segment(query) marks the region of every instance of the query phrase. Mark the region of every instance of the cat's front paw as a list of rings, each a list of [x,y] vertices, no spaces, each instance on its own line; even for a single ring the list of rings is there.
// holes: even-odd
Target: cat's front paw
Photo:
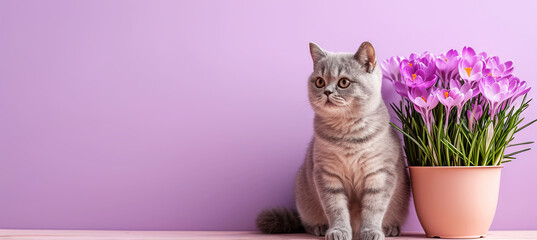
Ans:
[[[383,229],[384,233],[386,237],[392,237],[399,236],[400,234],[400,227],[398,226],[384,226]]]
[[[362,229],[360,232],[360,240],[385,240],[385,236],[383,232],[381,230],[377,229]]]
[[[352,238],[352,236],[351,229],[343,228],[331,228],[327,230],[325,238],[327,240],[351,240]]]

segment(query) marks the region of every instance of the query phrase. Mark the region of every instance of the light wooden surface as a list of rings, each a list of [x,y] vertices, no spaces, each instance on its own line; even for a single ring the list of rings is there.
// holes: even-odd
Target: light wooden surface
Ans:
[[[179,240],[193,239],[191,240],[220,239],[266,239],[316,239],[325,239],[323,238],[317,238],[304,234],[293,234],[271,235],[262,234],[258,232],[238,231],[99,231],[77,230],[16,230],[4,229],[0,231],[0,240],[12,239],[21,240],[72,240],[139,240],[143,239],[152,240],[170,240],[175,239]],[[511,240],[528,239],[533,239],[537,240],[537,230],[535,231],[492,231],[487,235],[487,239],[507,239]],[[426,239],[424,233],[404,233],[402,236],[390,238],[387,240],[403,240]]]

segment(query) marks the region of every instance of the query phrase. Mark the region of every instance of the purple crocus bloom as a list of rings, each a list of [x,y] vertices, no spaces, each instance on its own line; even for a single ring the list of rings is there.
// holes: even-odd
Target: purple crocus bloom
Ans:
[[[489,75],[493,76],[495,78],[506,77],[510,75],[514,69],[512,61],[508,61],[504,63],[501,63],[498,56],[487,58],[485,68],[490,70],[490,71]]]
[[[434,60],[435,59],[434,55],[430,53],[427,51],[426,51],[421,54],[415,53],[411,53],[409,57],[409,59],[410,61],[415,60],[424,61],[422,60],[429,61],[429,62]]]
[[[479,120],[483,114],[483,109],[481,105],[476,102],[473,106],[471,110],[467,110],[467,114],[470,131],[474,132],[473,131],[473,126],[475,123],[475,122]]]
[[[473,57],[476,56],[476,53],[474,49],[470,47],[465,47],[467,46],[463,47],[462,54],[462,58],[464,59],[468,59]]]
[[[451,89],[444,89],[437,91],[437,97],[440,103],[445,106],[449,115],[449,110],[454,107],[460,107],[460,103],[464,100],[464,94],[460,92],[458,88],[453,88]]]
[[[438,104],[438,100],[436,97],[437,90],[427,90],[426,88],[420,87],[415,87],[417,88],[412,88],[409,93],[409,97],[411,101],[415,104],[416,110],[420,111],[421,113],[421,110],[431,110]]]
[[[476,102],[473,106],[471,110],[467,110],[467,116],[469,120],[471,119],[475,120],[479,120],[483,114],[483,109],[481,105]]]
[[[397,56],[384,60],[381,64],[381,67],[383,75],[383,79],[388,80],[392,82],[404,82],[402,77],[400,73],[400,64],[402,59],[404,58]]]
[[[511,97],[517,90],[519,82],[515,81],[510,81],[510,78],[504,77],[497,79],[491,76],[487,76],[479,82],[479,87],[482,94],[487,100],[489,104],[490,112],[492,120],[500,107],[504,101]]]
[[[408,89],[402,76],[400,73],[400,64],[403,58],[398,56],[387,59],[382,62],[381,67],[383,74],[383,79],[386,80],[391,81],[395,89],[398,94],[404,97],[408,97]]]
[[[511,75],[509,78],[510,84],[514,84],[515,85],[514,89],[515,89],[510,99],[509,100],[509,104],[513,103],[517,98],[525,94],[530,91],[531,87],[528,87],[525,81],[522,81],[518,79],[520,78]]]
[[[482,59],[483,60],[489,59],[488,58],[488,54],[486,52],[482,52],[476,55],[480,56]]]
[[[458,52],[453,49],[446,53],[441,54],[437,57],[435,61],[437,69],[436,73],[440,76],[442,83],[446,86],[451,79],[457,79],[459,74],[458,71],[458,65],[461,59]]]
[[[445,106],[446,110],[446,115],[444,131],[445,133],[447,130],[448,122],[450,113],[452,108],[456,106],[457,106],[459,113],[462,108],[461,104],[464,99],[465,95],[460,92],[458,88],[454,88],[450,89],[444,89],[437,91],[436,95],[437,95],[438,100]]]
[[[401,74],[407,86],[412,88],[417,87],[421,87],[428,88],[432,86],[436,83],[437,77],[435,74],[436,68],[434,61],[432,62],[427,61],[424,57],[423,59],[409,60],[402,60],[400,64],[400,68]]]
[[[415,110],[420,113],[424,121],[429,132],[431,131],[432,117],[431,112],[434,107],[438,104],[438,99],[436,96],[436,90],[430,89],[429,90],[423,87],[417,87],[415,88],[411,88],[409,94],[409,98],[414,105]]]
[[[393,81],[395,82],[392,82],[395,90],[400,96],[404,97],[408,97],[408,94],[409,88],[405,83],[397,82]]]
[[[409,61],[411,61],[416,60],[421,58],[421,55],[417,53],[411,53],[409,57]]]
[[[427,52],[425,52],[421,55],[414,53],[411,54],[409,59],[405,59],[401,60],[400,69],[401,73],[403,70],[403,68],[407,67],[411,67],[416,71],[420,69],[424,70],[427,76],[435,74],[436,70],[435,60],[436,58],[435,56]]]
[[[464,94],[464,98],[461,103],[461,107],[469,100],[479,94],[479,88],[477,85],[473,87],[471,83],[464,83],[462,86],[461,84],[458,80],[452,79],[450,82],[450,89],[458,89],[460,93]]]
[[[420,56],[420,61],[424,62],[426,65],[430,65],[427,63],[432,63],[434,66],[434,62],[436,58],[433,54],[427,51],[424,51]]]
[[[460,117],[462,112],[462,109],[465,103],[480,93],[477,85],[474,86],[473,84],[469,83],[465,83],[461,86],[460,82],[457,80],[452,79],[450,82],[450,89],[457,89],[463,96],[463,100],[458,104],[457,109],[457,121],[459,122]]]
[[[478,81],[482,79],[483,75],[483,71],[484,63],[481,55],[476,55],[474,50],[469,47],[463,47],[462,57],[459,63],[458,68],[459,74],[465,81],[473,83]]]
[[[408,67],[403,70],[402,74],[403,76],[406,81],[406,85],[409,87],[413,88],[418,87],[428,88],[432,86],[436,83],[437,77],[436,75],[429,75],[428,77],[424,70],[421,69],[414,72],[412,68]]]

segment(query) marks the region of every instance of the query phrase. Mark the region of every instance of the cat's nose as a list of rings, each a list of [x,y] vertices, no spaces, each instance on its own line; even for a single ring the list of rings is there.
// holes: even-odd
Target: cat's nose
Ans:
[[[323,93],[327,96],[328,96],[333,92],[329,91],[326,91]]]

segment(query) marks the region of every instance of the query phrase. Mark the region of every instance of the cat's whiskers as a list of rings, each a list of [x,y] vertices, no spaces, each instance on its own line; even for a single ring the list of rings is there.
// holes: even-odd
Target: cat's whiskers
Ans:
[[[343,97],[333,95],[335,96],[331,96],[330,99],[335,105],[341,107],[345,107],[345,109],[343,109],[343,120],[345,121],[352,118],[352,111],[350,108],[348,103]],[[348,116],[347,117],[347,112],[350,115]]]

